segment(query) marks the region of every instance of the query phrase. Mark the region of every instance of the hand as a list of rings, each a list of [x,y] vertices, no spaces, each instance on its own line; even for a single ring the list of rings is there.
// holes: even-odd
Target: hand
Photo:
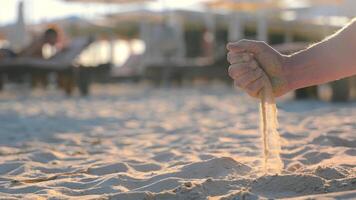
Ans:
[[[290,90],[288,83],[286,69],[285,71],[286,59],[287,57],[280,54],[264,42],[248,40],[242,40],[235,43],[230,43],[226,46],[229,51],[227,58],[230,64],[229,71],[230,77],[234,79],[234,85],[243,89],[252,97],[259,97],[260,92],[264,86],[264,81],[269,80],[272,86],[273,92],[276,97],[283,95]]]

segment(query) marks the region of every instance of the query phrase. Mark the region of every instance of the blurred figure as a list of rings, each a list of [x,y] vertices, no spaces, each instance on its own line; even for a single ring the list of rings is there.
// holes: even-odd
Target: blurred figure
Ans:
[[[29,45],[17,53],[15,52],[10,49],[0,49],[0,62],[2,58],[3,59],[9,59],[21,57],[28,57],[42,59],[46,59],[50,57],[44,55],[44,51],[43,50],[45,45],[49,45],[50,46],[54,48],[52,49],[58,50],[60,45],[59,44],[59,35],[58,31],[54,28],[47,28],[49,29],[45,30],[43,34],[38,37],[35,37],[30,45]],[[48,86],[48,79],[47,75],[43,73],[33,72],[31,76],[31,85],[34,87],[40,85],[44,87]],[[54,55],[53,53],[52,56]]]
[[[304,50],[291,55],[283,55],[265,43],[260,41],[244,40],[235,43],[231,43],[227,45],[229,51],[228,56],[228,60],[230,64],[229,70],[229,74],[234,80],[235,86],[241,88],[251,96],[255,97],[259,97],[259,93],[264,86],[264,81],[267,77],[271,82],[275,96],[280,96],[292,90],[314,85],[320,84],[350,76],[356,75],[356,61],[355,57],[356,47],[356,17],[351,23],[333,35],[330,36],[321,42],[314,45]]]
[[[31,44],[27,47],[22,50],[18,55],[21,56],[31,57],[40,58],[45,58],[43,54],[43,46],[47,44],[51,46],[55,46],[58,42],[59,40],[58,31],[53,28],[48,28],[39,38],[35,38]]]
[[[39,37],[35,37],[31,44],[30,45],[26,47],[18,53],[15,52],[10,49],[0,49],[0,60],[6,58],[24,57],[45,58],[43,54],[43,47],[47,44],[54,47],[54,46],[58,46],[59,40],[59,35],[57,30],[53,28],[49,28]]]

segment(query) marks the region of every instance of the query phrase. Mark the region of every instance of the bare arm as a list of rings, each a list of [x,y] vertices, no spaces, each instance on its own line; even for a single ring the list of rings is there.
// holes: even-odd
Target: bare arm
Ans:
[[[356,75],[356,18],[350,24],[331,36],[321,42],[314,45],[307,49],[293,55],[286,59],[286,70],[291,72],[286,74],[289,81],[291,89],[295,89],[313,85],[320,84],[349,76]]]
[[[228,60],[231,64],[229,68],[229,74],[234,80],[236,86],[241,88],[253,97],[258,97],[259,92],[264,86],[262,79],[266,75],[271,82],[275,96],[280,96],[291,90],[332,81],[349,76],[356,75],[356,17],[351,23],[336,33],[322,41],[304,50],[292,55],[288,56],[280,54],[275,50],[264,42],[248,40],[242,40],[238,42],[228,44]]]

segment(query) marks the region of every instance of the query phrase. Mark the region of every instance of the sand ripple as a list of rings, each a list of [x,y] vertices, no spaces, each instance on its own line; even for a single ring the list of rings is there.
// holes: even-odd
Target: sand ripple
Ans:
[[[278,103],[279,109],[280,132],[283,139],[282,158],[286,169],[279,175],[264,175],[257,171],[261,156],[260,139],[258,128],[258,102],[241,95],[236,95],[234,91],[226,87],[218,86],[207,88],[155,89],[142,86],[97,86],[93,96],[86,98],[67,98],[57,93],[35,91],[30,97],[14,97],[7,93],[1,93],[0,100],[0,199],[88,199],[155,200],[225,200],[294,197],[323,199],[327,198],[356,199],[356,120],[356,103],[332,104],[309,101],[296,102],[286,99]]]

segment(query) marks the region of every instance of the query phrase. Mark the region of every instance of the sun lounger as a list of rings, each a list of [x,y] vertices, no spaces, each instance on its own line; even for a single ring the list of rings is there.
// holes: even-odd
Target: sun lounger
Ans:
[[[73,63],[76,57],[91,43],[90,39],[79,38],[72,41],[70,45],[60,52],[49,59],[43,59],[27,57],[10,58],[6,59],[0,61],[0,71],[9,70],[13,68],[19,67],[24,67],[42,69],[57,70],[61,70],[70,67]]]
[[[74,74],[80,74],[80,68],[75,68],[74,66],[76,57],[93,41],[88,38],[80,38],[72,41],[69,46],[49,59],[43,59],[27,57],[10,58],[4,59],[0,61],[0,78],[2,78],[3,74],[20,76],[25,74],[29,74],[33,76],[35,74],[40,74],[45,76],[49,73],[53,72],[57,73],[60,78],[59,83],[60,86],[64,84],[64,89],[68,95],[71,93],[75,84],[75,82],[88,84],[88,81],[74,81],[75,76],[80,79],[84,77],[79,77]],[[80,91],[84,87],[89,87],[87,86],[79,85]]]

